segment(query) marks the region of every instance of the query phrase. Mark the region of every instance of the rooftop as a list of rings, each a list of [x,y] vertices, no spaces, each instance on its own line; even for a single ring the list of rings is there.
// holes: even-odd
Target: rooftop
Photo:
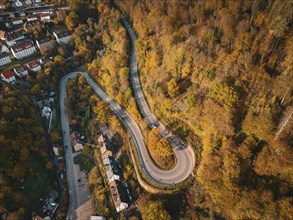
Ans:
[[[2,52],[4,53],[0,53],[0,59],[5,57],[9,57],[9,54],[6,52]]]
[[[10,69],[6,69],[8,70],[4,70],[1,74],[3,75],[3,77],[7,79],[13,76],[14,76],[14,71],[13,73]]]
[[[12,49],[16,52],[23,51],[21,50],[27,49],[34,46],[33,42],[32,41],[29,41],[25,42],[21,44],[13,46]]]
[[[38,43],[41,44],[48,42],[52,41],[51,40],[51,38],[52,37],[48,36],[42,39],[38,40]]]
[[[71,35],[72,34],[68,31],[66,31],[64,32],[56,33],[58,38],[64,38]]]
[[[122,202],[127,203],[128,203],[128,201],[126,193],[120,181],[115,181],[117,180],[110,182],[110,188],[112,197],[114,201],[114,204],[116,208],[119,207]]]
[[[109,156],[110,157],[106,157],[103,162],[106,170],[107,178],[110,179],[111,179],[113,175],[119,175],[119,171],[118,166],[116,162],[113,157]]]
[[[30,69],[34,68],[40,65],[40,62],[38,60],[35,60],[28,62],[27,65]]]
[[[21,65],[22,66],[15,67],[14,70],[19,73],[25,71],[26,69]]]

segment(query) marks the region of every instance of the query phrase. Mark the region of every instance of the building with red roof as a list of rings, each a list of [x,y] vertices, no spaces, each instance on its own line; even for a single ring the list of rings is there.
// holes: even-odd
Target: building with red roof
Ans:
[[[16,59],[22,59],[26,57],[30,56],[34,53],[36,52],[36,48],[33,42],[34,41],[29,41],[22,43],[18,45],[13,46],[11,49],[11,51],[13,55]]]
[[[6,82],[9,83],[14,83],[16,80],[14,74],[14,72],[9,69],[5,70],[1,73],[1,79]]]
[[[32,71],[37,72],[41,70],[41,66],[39,61],[38,60],[34,60],[29,62],[25,65]]]

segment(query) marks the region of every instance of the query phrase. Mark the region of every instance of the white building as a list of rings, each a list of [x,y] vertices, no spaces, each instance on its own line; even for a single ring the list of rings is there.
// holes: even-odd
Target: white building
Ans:
[[[33,43],[32,41],[27,41],[29,42],[25,42],[19,45],[16,45],[11,48],[11,51],[13,55],[16,59],[21,59],[30,56],[34,53],[36,52],[36,48]]]
[[[70,40],[71,35],[69,31],[64,31],[66,32],[59,33],[53,32],[53,34],[55,37],[58,43],[59,44],[61,45],[65,45],[69,43],[69,38]]]
[[[41,70],[42,69],[39,61],[37,60],[33,60],[35,61],[32,61],[26,64],[27,67],[32,71],[37,72]]]
[[[0,43],[0,53],[10,53],[10,51],[7,46],[3,45]]]
[[[104,167],[105,165],[106,173],[108,181],[120,180],[119,169],[118,171],[118,166],[113,157],[106,157],[103,161]]]
[[[35,15],[29,15],[27,18],[28,23],[29,22],[32,21],[36,21],[40,19]]]
[[[40,20],[43,21],[51,20],[51,17],[49,13],[40,13],[39,16],[40,16]]]
[[[14,25],[19,25],[23,24],[23,20],[19,18],[17,18],[13,20],[12,23]]]
[[[11,63],[11,60],[8,53],[1,53],[0,56],[0,66],[3,66],[7,64]]]
[[[18,0],[14,1],[14,3],[12,5],[12,7],[22,7],[23,5],[23,3],[19,0]]]
[[[6,70],[4,70],[1,74],[1,79],[6,82],[8,83],[12,83],[11,84],[15,82],[16,80],[14,74],[15,73],[8,69]]]
[[[15,74],[19,77],[20,77],[20,78],[25,76],[28,75],[28,70],[27,70],[22,66],[17,66],[19,67],[15,67],[14,70]]]
[[[42,110],[42,117],[47,117],[45,118],[49,119],[51,115],[51,111],[52,112],[50,108],[45,106]]]
[[[32,1],[30,0],[26,0],[25,2],[26,6],[33,4],[32,3]]]

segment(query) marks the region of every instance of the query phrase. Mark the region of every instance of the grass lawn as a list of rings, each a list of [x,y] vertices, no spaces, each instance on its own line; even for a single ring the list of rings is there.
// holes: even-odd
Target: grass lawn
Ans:
[[[80,170],[87,170],[85,171],[90,172],[91,170],[95,165],[90,159],[85,156],[81,154],[78,155],[74,157],[74,162],[75,164],[79,164],[80,168]]]

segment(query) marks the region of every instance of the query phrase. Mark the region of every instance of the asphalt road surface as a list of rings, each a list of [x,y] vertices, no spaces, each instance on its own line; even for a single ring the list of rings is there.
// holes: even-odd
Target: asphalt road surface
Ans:
[[[69,122],[68,117],[66,113],[66,86],[68,79],[73,78],[76,74],[72,74],[66,76],[61,79],[60,84],[60,101],[61,121],[63,133],[63,138],[65,149],[64,147],[65,154],[67,181],[68,185],[69,201],[68,210],[66,220],[73,220],[77,218],[76,211],[77,209],[90,200],[90,194],[89,189],[87,183],[87,178],[84,173],[80,171],[79,165],[74,163],[73,158],[79,153],[74,153],[71,146],[69,126]]]
[[[98,96],[104,101],[108,102],[111,109],[119,118],[130,133],[135,145],[137,153],[139,158],[139,162],[144,172],[149,179],[158,184],[163,185],[173,185],[181,182],[187,178],[192,171],[195,163],[194,158],[193,152],[189,148],[179,149],[179,147],[173,148],[177,158],[177,162],[174,168],[170,170],[163,170],[157,167],[151,159],[144,142],[144,140],[140,130],[136,123],[129,114],[116,103],[110,99],[110,98],[91,78],[86,72],[75,72],[67,75],[63,77],[61,81],[60,93],[60,102],[61,110],[62,126],[65,131],[65,135],[64,140],[65,144],[69,145],[69,130],[68,119],[64,111],[64,106],[66,94],[66,83],[70,78],[74,78],[78,73],[84,76],[91,87]],[[76,197],[70,177],[71,179],[72,156],[71,147],[68,147],[66,151],[67,171],[68,173],[69,187],[72,191],[73,199],[73,204],[76,200],[75,196]],[[167,138],[171,137],[170,134],[166,135]]]
[[[132,28],[127,19],[123,18],[121,20],[130,38],[131,44],[130,70],[131,72],[131,85],[135,95],[136,101],[139,107],[141,114],[150,127],[152,128],[156,127],[159,128],[161,136],[165,137],[170,142],[177,157],[177,161],[180,167],[180,163],[179,159],[184,157],[178,157],[179,155],[178,151],[183,154],[186,159],[193,162],[189,164],[192,168],[185,177],[187,178],[194,166],[194,153],[190,146],[189,146],[182,140],[178,137],[169,132],[165,127],[156,117],[151,111],[146,100],[141,87],[139,78],[138,67],[136,60],[137,52],[135,46],[135,42],[137,38]]]

